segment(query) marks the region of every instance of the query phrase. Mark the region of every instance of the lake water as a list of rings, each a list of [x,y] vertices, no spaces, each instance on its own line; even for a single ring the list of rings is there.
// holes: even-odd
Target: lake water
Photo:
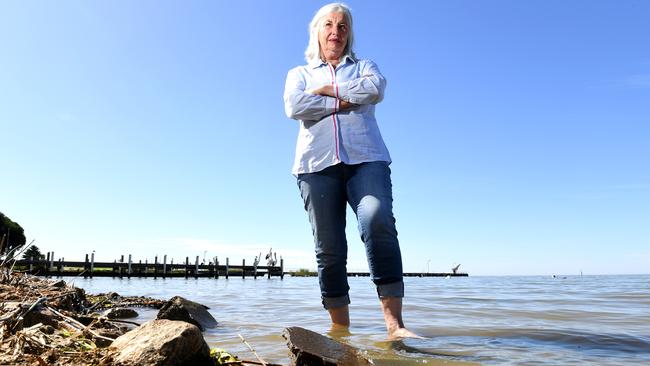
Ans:
[[[74,284],[90,293],[115,291],[122,295],[147,296],[164,299],[179,295],[210,307],[210,312],[219,322],[218,326],[203,333],[210,347],[223,348],[245,359],[256,359],[236,334],[241,334],[267,362],[288,364],[288,348],[280,333],[287,326],[299,326],[330,336],[366,351],[377,365],[586,365],[650,365],[650,276],[570,276],[565,278],[533,277],[405,278],[404,318],[407,327],[428,339],[386,342],[383,320],[374,288],[369,278],[350,278],[351,296],[351,334],[330,333],[327,314],[321,307],[317,278],[229,279],[114,279],[110,278],[76,279]],[[139,322],[155,318],[156,310],[141,310]]]

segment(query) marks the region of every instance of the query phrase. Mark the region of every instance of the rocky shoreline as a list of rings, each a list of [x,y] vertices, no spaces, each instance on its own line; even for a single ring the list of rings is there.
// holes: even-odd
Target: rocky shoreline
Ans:
[[[241,360],[221,349],[210,349],[201,332],[218,324],[205,306],[177,296],[166,301],[144,297],[121,296],[115,293],[92,295],[61,280],[44,279],[0,267],[0,365],[39,366],[74,365],[128,366],[179,365],[255,365],[282,366],[265,362],[250,348],[256,360]],[[289,327],[282,333],[288,342],[291,365],[364,365],[369,363],[358,350],[323,336],[298,327]],[[136,308],[145,307],[159,310],[157,318],[144,324],[139,324],[128,319],[137,316]]]

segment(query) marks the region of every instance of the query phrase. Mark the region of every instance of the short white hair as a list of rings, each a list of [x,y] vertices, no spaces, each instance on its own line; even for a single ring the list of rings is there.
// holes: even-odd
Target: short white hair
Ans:
[[[350,9],[346,4],[340,3],[332,3],[324,6],[317,11],[310,23],[308,28],[310,36],[309,42],[305,54],[305,60],[309,63],[321,57],[320,52],[320,48],[318,36],[324,17],[329,14],[337,12],[341,12],[346,16],[348,31],[348,37],[346,46],[341,57],[349,56],[355,58],[353,47],[354,34],[353,31],[353,21]]]

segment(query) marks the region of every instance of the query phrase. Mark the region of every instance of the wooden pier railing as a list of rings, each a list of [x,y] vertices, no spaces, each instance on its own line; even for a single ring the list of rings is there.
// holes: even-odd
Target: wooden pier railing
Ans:
[[[94,262],[94,254],[86,256],[84,261],[73,261],[55,260],[49,254],[45,260],[17,260],[15,266],[30,274],[44,276],[81,276],[85,278],[102,277],[115,277],[120,278],[143,277],[162,278],[173,277],[198,278],[243,277],[277,277],[284,278],[284,261],[280,258],[280,266],[274,266],[246,265],[245,258],[240,265],[232,265],[227,257],[225,264],[220,264],[216,257],[207,264],[199,262],[198,255],[193,263],[189,262],[189,257],[185,257],[185,263],[168,263],[166,254],[160,262],[156,256],[153,263],[139,261],[133,262],[129,254],[127,262],[122,255],[120,261],[106,262]]]

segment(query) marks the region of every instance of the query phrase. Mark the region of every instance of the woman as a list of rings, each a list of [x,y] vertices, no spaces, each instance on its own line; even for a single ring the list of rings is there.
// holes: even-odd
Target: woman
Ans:
[[[301,121],[293,169],[312,227],[315,243],[322,302],[329,313],[334,326],[349,327],[349,289],[346,270],[347,256],[347,243],[345,233],[346,205],[350,204],[356,215],[361,236],[366,248],[370,271],[377,290],[389,338],[416,336],[405,328],[402,319],[402,299],[404,292],[401,257],[392,209],[392,193],[389,164],[391,160],[378,128],[374,115],[375,105],[383,99],[386,82],[373,61],[357,59],[353,51],[352,15],[345,4],[334,3],[322,7],[316,14],[309,25],[310,41],[305,53],[307,64],[290,70],[287,77],[284,97],[286,116]]]

